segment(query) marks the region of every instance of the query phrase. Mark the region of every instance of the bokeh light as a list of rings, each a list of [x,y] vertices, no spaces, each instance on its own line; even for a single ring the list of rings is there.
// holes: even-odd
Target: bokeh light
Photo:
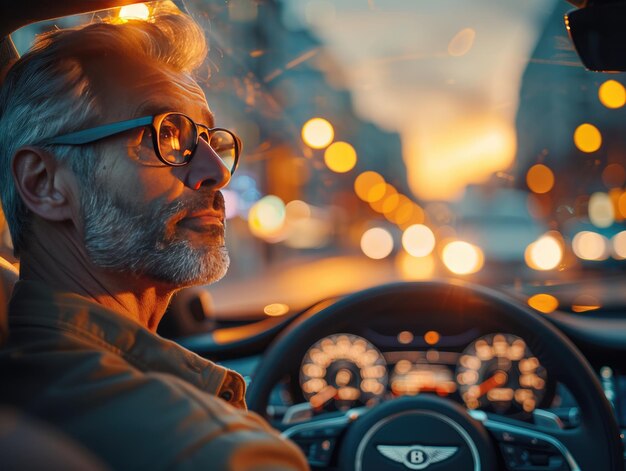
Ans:
[[[622,231],[612,237],[612,241],[613,256],[618,259],[626,259],[626,231]]]
[[[410,344],[414,339],[414,334],[409,331],[403,331],[398,334],[397,339],[399,343],[404,344]]]
[[[382,259],[388,256],[393,250],[394,244],[392,235],[385,228],[376,227],[368,230],[362,235],[360,244],[363,252],[367,257],[374,259]]]
[[[395,192],[388,195],[386,194],[382,203],[382,213],[386,215],[393,213],[399,205],[401,200],[400,195],[396,192]]]
[[[298,219],[306,219],[311,217],[311,208],[306,202],[299,200],[293,200],[286,204],[285,209],[286,213],[286,217],[293,220]]]
[[[289,312],[289,306],[285,304],[281,303],[272,303],[264,307],[264,313],[269,316],[276,317],[281,316]]]
[[[376,172],[372,171],[366,171],[357,176],[354,185],[355,192],[360,199],[366,202],[371,202],[380,200],[385,194],[386,186],[384,178]]]
[[[619,214],[622,218],[626,218],[626,192],[623,192],[619,197],[617,203],[617,207]]]
[[[458,57],[467,54],[471,49],[474,43],[476,35],[476,31],[471,28],[465,28],[457,33],[451,40],[448,46],[448,53],[452,56]]]
[[[436,331],[434,331],[430,330],[432,331],[427,331],[424,335],[424,339],[426,343],[430,345],[434,345],[438,343],[440,339],[440,334]]]
[[[550,313],[554,311],[558,308],[559,303],[557,298],[551,295],[542,293],[531,296],[528,300],[528,305],[533,308],[543,313]]]
[[[602,172],[602,179],[605,185],[610,189],[622,187],[626,181],[626,171],[622,165],[617,163],[613,163],[608,165]]]
[[[402,238],[402,244],[405,250],[411,255],[415,257],[424,257],[430,254],[434,250],[435,244],[435,237],[431,229],[422,224],[416,224],[408,227],[404,232]]]
[[[248,222],[251,232],[256,236],[266,239],[270,239],[278,235],[284,224],[286,215],[285,206],[283,202],[279,197],[272,195],[268,195],[261,199],[252,206],[248,214]]]
[[[385,203],[387,199],[398,195],[397,190],[392,185],[388,184],[380,185],[382,184],[376,184],[369,193],[371,199],[370,204],[373,210],[380,213],[384,213]]]
[[[581,313],[589,311],[596,310],[602,307],[602,305],[598,299],[594,296],[586,294],[581,294],[575,298],[572,304],[572,311],[577,313]]]
[[[344,173],[353,169],[357,161],[357,155],[353,146],[346,142],[338,141],[330,145],[326,150],[324,156],[325,163],[329,169],[337,173]]]
[[[528,266],[536,270],[541,270],[543,271],[555,269],[560,263],[563,257],[563,248],[559,240],[555,237],[551,235],[544,235],[528,246],[525,252],[525,259]]]
[[[452,272],[459,275],[465,275],[477,272],[482,268],[484,261],[484,256],[481,249],[465,241],[452,241],[443,248],[442,255],[442,259],[446,267]]]
[[[575,235],[572,241],[572,248],[576,256],[584,260],[605,260],[608,256],[608,242],[605,237],[597,233],[589,231],[581,231]]]
[[[141,3],[134,4],[123,6],[120,10],[118,15],[120,19],[125,20],[137,19],[142,20],[147,20],[150,16],[150,9],[145,3]]]
[[[535,164],[528,171],[526,177],[527,184],[530,190],[537,194],[541,194],[549,192],[553,188],[555,179],[552,170],[545,165],[541,164]]]
[[[255,185],[249,186],[246,184],[249,177],[242,175],[243,179],[239,180],[237,178],[233,179],[233,184],[228,187],[228,189],[234,192],[238,195],[238,215],[247,220],[248,215],[251,208],[256,202],[260,200],[262,196]]]
[[[322,118],[313,118],[305,123],[302,128],[302,139],[308,146],[314,149],[321,149],[326,147],[334,140],[334,129],[330,122]]]
[[[599,130],[593,125],[588,123],[584,123],[577,127],[574,133],[574,143],[579,150],[586,153],[591,153],[596,151],[602,146],[602,136]]]
[[[433,254],[421,257],[415,257],[404,251],[400,251],[396,259],[396,267],[401,277],[406,280],[423,280],[433,278],[435,271],[435,260]]]
[[[239,214],[240,200],[239,195],[235,191],[227,189],[222,189],[221,192],[224,198],[225,208],[225,218],[230,219],[234,217]]]
[[[399,202],[395,210],[389,213],[385,213],[385,217],[391,222],[400,226],[414,224],[420,224],[424,222],[424,211],[410,199],[404,195],[399,195]]]
[[[614,223],[615,217],[614,206],[611,197],[607,193],[597,192],[592,194],[589,201],[588,210],[589,219],[596,227],[603,228],[609,227]]]
[[[622,107],[626,102],[626,91],[623,85],[615,80],[608,80],[600,86],[598,93],[599,98],[602,104],[608,108],[615,109]]]

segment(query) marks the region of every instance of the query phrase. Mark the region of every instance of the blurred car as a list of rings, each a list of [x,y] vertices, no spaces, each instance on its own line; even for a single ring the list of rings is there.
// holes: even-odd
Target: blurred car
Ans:
[[[242,373],[249,383],[248,404],[303,449],[313,467],[323,469],[490,469],[533,470],[624,469],[622,432],[626,427],[626,301],[623,297],[626,260],[626,144],[623,139],[626,96],[622,76],[595,74],[582,68],[577,51],[588,68],[613,71],[626,70],[621,20],[626,14],[623,2],[579,2],[580,9],[563,19],[572,6],[560,1],[440,2],[277,0],[189,1],[175,3],[206,27],[212,52],[201,76],[207,97],[221,124],[242,135],[246,150],[237,174],[225,191],[232,265],[228,276],[216,285],[185,290],[177,295],[159,331],[198,353]],[[62,11],[33,10],[5,26],[18,53],[25,51],[38,31],[109,16],[149,19],[158,2],[119,7],[125,2],[110,1],[95,6],[69,2]],[[13,53],[8,40],[3,42],[5,58]]]

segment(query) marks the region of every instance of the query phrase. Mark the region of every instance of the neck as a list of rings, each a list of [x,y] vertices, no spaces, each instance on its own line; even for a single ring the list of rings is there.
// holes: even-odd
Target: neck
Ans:
[[[29,242],[28,249],[21,254],[20,263],[20,279],[42,282],[55,289],[80,295],[138,323],[149,330],[155,332],[175,290],[171,287],[130,274],[107,271],[93,265],[87,256],[81,244],[77,243],[77,239],[72,233],[35,231],[35,234],[48,234],[44,241],[34,234]]]

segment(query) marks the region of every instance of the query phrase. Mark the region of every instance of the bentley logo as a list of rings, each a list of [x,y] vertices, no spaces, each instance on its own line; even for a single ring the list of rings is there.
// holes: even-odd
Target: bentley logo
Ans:
[[[409,469],[420,470],[427,468],[429,465],[443,461],[454,455],[457,451],[459,447],[431,446],[413,445],[405,446],[377,445],[377,449],[385,457],[397,462],[402,463]]]

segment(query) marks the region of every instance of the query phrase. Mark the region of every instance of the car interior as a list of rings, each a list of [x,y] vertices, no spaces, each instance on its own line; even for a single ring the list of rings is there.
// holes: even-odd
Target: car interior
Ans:
[[[553,470],[623,470],[625,465],[626,393],[626,278],[623,227],[626,223],[626,146],[622,108],[589,98],[608,83],[625,97],[626,47],[626,0],[507,2],[507,8],[482,2],[481,21],[495,23],[520,11],[527,15],[519,29],[495,28],[502,39],[489,35],[489,55],[532,30],[523,57],[511,57],[519,81],[507,85],[520,103],[507,103],[517,136],[512,155],[529,155],[524,164],[507,162],[477,183],[468,181],[456,201],[412,192],[406,176],[412,172],[400,157],[409,147],[400,131],[342,114],[356,107],[389,116],[401,112],[375,103],[377,80],[388,85],[394,72],[406,73],[405,89],[426,87],[425,108],[446,99],[441,91],[431,91],[402,66],[413,62],[435,76],[439,86],[472,96],[472,103],[488,96],[477,93],[483,74],[463,82],[452,73],[451,59],[497,64],[497,58],[470,55],[488,35],[467,26],[452,38],[445,53],[426,57],[407,46],[394,51],[393,36],[401,36],[404,21],[432,21],[429,32],[471,24],[473,15],[464,9],[465,23],[452,19],[458,0],[406,14],[403,2],[244,0],[226,2],[193,0],[172,2],[209,29],[211,75],[204,84],[210,106],[243,136],[244,150],[238,176],[227,189],[226,204],[238,208],[229,221],[231,273],[218,284],[184,289],[175,296],[158,334],[245,376],[247,406],[302,449],[312,469]],[[52,2],[0,0],[0,78],[37,32],[58,25],[97,20],[100,15],[118,15],[134,1],[109,0]],[[326,119],[308,136],[305,127],[318,116],[327,116],[338,136],[350,136],[364,167],[333,170],[331,146],[347,143],[324,139]],[[8,241],[0,254],[8,260],[0,263],[0,340],[7,336],[6,306],[18,274]],[[331,27],[341,14],[370,33],[390,55],[371,59],[364,47]],[[578,139],[548,126],[571,126],[582,119],[599,124],[604,140],[594,149],[593,132]],[[464,121],[469,140],[460,147],[473,160],[501,142],[488,139],[475,154],[471,144],[485,137]],[[558,165],[550,160],[564,141],[573,149]],[[470,173],[468,160],[459,159],[446,173]],[[543,174],[534,181],[532,171],[543,172],[552,164],[559,186]],[[591,116],[577,117],[563,102],[574,103]],[[606,247],[597,256],[589,254],[601,238]],[[357,80],[365,67],[372,75],[364,85]],[[448,121],[448,116],[432,110],[433,120]],[[437,148],[438,156],[447,154],[443,142]],[[158,1],[139,5],[158,9]]]

